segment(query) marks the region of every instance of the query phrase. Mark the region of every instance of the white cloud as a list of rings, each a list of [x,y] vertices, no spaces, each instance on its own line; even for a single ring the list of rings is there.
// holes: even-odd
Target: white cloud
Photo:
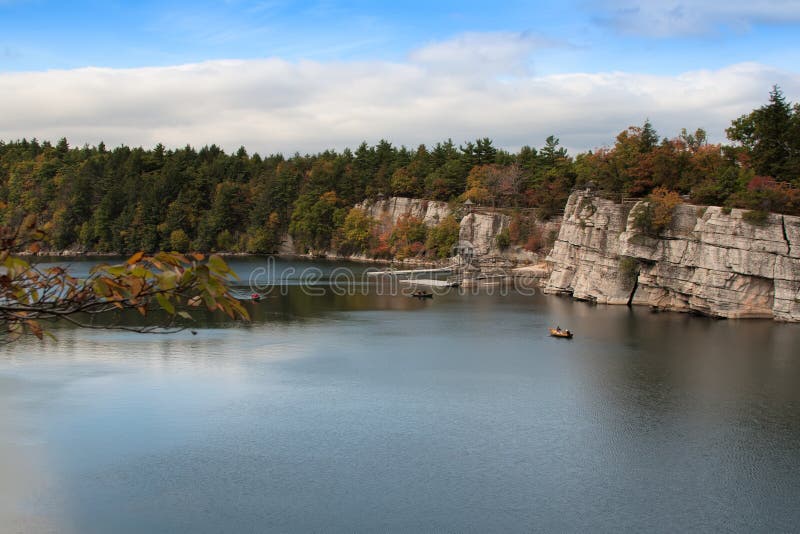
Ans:
[[[701,2],[691,2],[683,0],[602,0],[597,4],[593,4],[593,9],[601,11],[600,20],[610,24],[624,32],[659,37],[708,33],[721,25],[741,31],[747,30],[754,23],[783,23],[800,21],[800,0],[708,0]]]
[[[449,40],[430,44],[413,52],[410,56],[411,61],[440,71],[457,72],[462,74],[485,75],[493,73],[508,73],[522,74],[528,71],[527,62],[532,50],[551,44],[547,41],[527,33],[505,32],[488,32],[486,33],[466,33]]]
[[[66,135],[72,144],[97,143],[154,146],[158,141],[172,147],[215,143],[229,150],[244,144],[250,151],[294,153],[357,146],[363,139],[373,143],[382,138],[409,146],[452,138],[457,142],[489,135],[499,145],[514,149],[525,144],[540,146],[548,135],[555,134],[568,148],[581,150],[612,143],[617,132],[648,117],[663,135],[674,135],[682,128],[706,127],[713,139],[722,140],[730,120],[764,103],[772,83],[780,84],[791,101],[800,97],[800,73],[780,71],[760,64],[740,64],[713,71],[693,71],[672,77],[619,72],[538,76],[529,73],[501,76],[524,60],[528,45],[517,41],[503,47],[494,33],[485,44],[475,35],[417,51],[406,62],[288,62],[280,59],[219,61],[168,67],[125,69],[88,68],[57,71],[0,74],[0,139],[36,138],[54,140]],[[465,69],[470,57],[483,56],[489,64],[496,60],[504,69],[477,74]]]

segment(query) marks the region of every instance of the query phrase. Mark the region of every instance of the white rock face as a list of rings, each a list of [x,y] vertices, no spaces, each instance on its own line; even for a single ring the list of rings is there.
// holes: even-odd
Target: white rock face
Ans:
[[[559,236],[548,259],[554,267],[546,286],[547,293],[569,293],[577,298],[612,304],[644,304],[677,311],[689,311],[727,318],[771,318],[784,321],[800,321],[800,217],[771,214],[764,225],[753,225],[742,219],[743,211],[734,209],[728,215],[719,207],[680,205],[675,210],[671,229],[657,239],[643,235],[633,228],[633,215],[637,206],[626,206],[596,197],[589,192],[577,192],[570,196]]]
[[[291,255],[295,253],[295,248],[293,238],[288,232],[282,235],[280,243],[278,247],[278,254],[282,254]]]
[[[459,240],[462,242],[468,242],[472,244],[476,255],[486,255],[490,254],[499,255],[500,251],[497,246],[497,235],[509,226],[510,220],[509,216],[499,213],[470,213],[461,219],[460,225]]]
[[[612,201],[573,193],[568,200],[558,237],[547,261],[553,264],[553,270],[545,288],[546,293],[568,293],[579,299],[611,304],[627,304],[635,281],[620,275],[619,236],[625,229],[628,212]]]
[[[497,235],[509,226],[511,219],[508,215],[484,209],[465,215],[460,222],[459,241],[471,243],[477,256],[493,255],[502,256],[516,262],[535,263],[541,261],[540,254],[525,250],[521,247],[514,247],[501,251],[497,245]],[[452,212],[446,202],[398,197],[392,197],[382,201],[366,201],[356,206],[365,210],[369,216],[379,221],[382,231],[390,231],[403,216],[412,216],[421,220],[429,227],[435,226]],[[560,223],[556,222],[546,222],[541,229],[545,237],[549,232],[557,233]]]
[[[400,197],[392,197],[386,200],[372,202],[366,201],[356,206],[366,211],[369,216],[379,221],[383,230],[391,229],[403,217],[411,216],[420,219],[428,226],[435,226],[450,214],[450,210],[446,202]]]

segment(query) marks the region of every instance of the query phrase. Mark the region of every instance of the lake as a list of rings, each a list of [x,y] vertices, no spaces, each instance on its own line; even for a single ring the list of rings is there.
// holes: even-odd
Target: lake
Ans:
[[[254,273],[272,296],[249,306],[254,322],[243,326],[215,316],[199,316],[196,334],[149,335],[55,327],[58,343],[25,340],[0,350],[0,532],[174,532],[509,532],[618,531],[790,532],[800,523],[800,326],[763,321],[725,321],[618,306],[595,306],[563,298],[491,290],[443,292],[425,301],[392,294],[374,278],[362,277],[365,266],[279,261],[266,270],[263,257],[229,261],[245,281]],[[329,281],[338,267],[353,267],[356,281],[350,291],[332,291]],[[572,341],[548,337],[546,327],[558,324],[577,333]],[[296,274],[309,267],[319,268],[310,295]],[[92,262],[74,261],[75,272],[84,272]]]

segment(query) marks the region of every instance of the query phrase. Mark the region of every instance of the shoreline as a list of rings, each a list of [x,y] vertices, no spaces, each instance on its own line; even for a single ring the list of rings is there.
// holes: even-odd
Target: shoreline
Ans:
[[[249,257],[272,257],[280,259],[314,260],[331,261],[348,261],[356,263],[361,263],[385,265],[400,265],[430,267],[435,267],[448,264],[448,260],[426,260],[413,258],[400,260],[396,259],[372,258],[362,255],[342,255],[334,253],[320,254],[310,253],[306,254],[294,253],[257,253],[235,252],[199,252],[207,256],[216,255],[224,258]],[[35,253],[25,251],[14,253],[14,255],[24,257],[57,258],[71,259],[76,258],[128,258],[131,254],[116,252],[77,251],[66,250],[60,251],[50,251],[42,250]],[[192,252],[180,253],[183,254],[191,254]]]

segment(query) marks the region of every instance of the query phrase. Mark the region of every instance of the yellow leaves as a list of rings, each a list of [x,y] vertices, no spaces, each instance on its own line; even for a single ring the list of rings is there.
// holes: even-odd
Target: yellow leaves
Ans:
[[[120,276],[127,271],[127,267],[124,265],[120,265],[116,266],[99,266],[92,270],[95,272],[99,272],[104,271],[109,275],[115,277]]]
[[[8,255],[3,260],[1,266],[5,268],[5,273],[11,278],[18,276],[30,270],[30,264],[23,259],[13,256]]]
[[[156,275],[156,277],[159,289],[166,291],[174,289],[177,287],[178,277],[178,273],[171,271],[166,271]]]
[[[214,273],[221,275],[229,275],[238,280],[238,277],[234,271],[232,271],[225,261],[218,255],[211,255],[208,260],[208,266],[210,270]]]

